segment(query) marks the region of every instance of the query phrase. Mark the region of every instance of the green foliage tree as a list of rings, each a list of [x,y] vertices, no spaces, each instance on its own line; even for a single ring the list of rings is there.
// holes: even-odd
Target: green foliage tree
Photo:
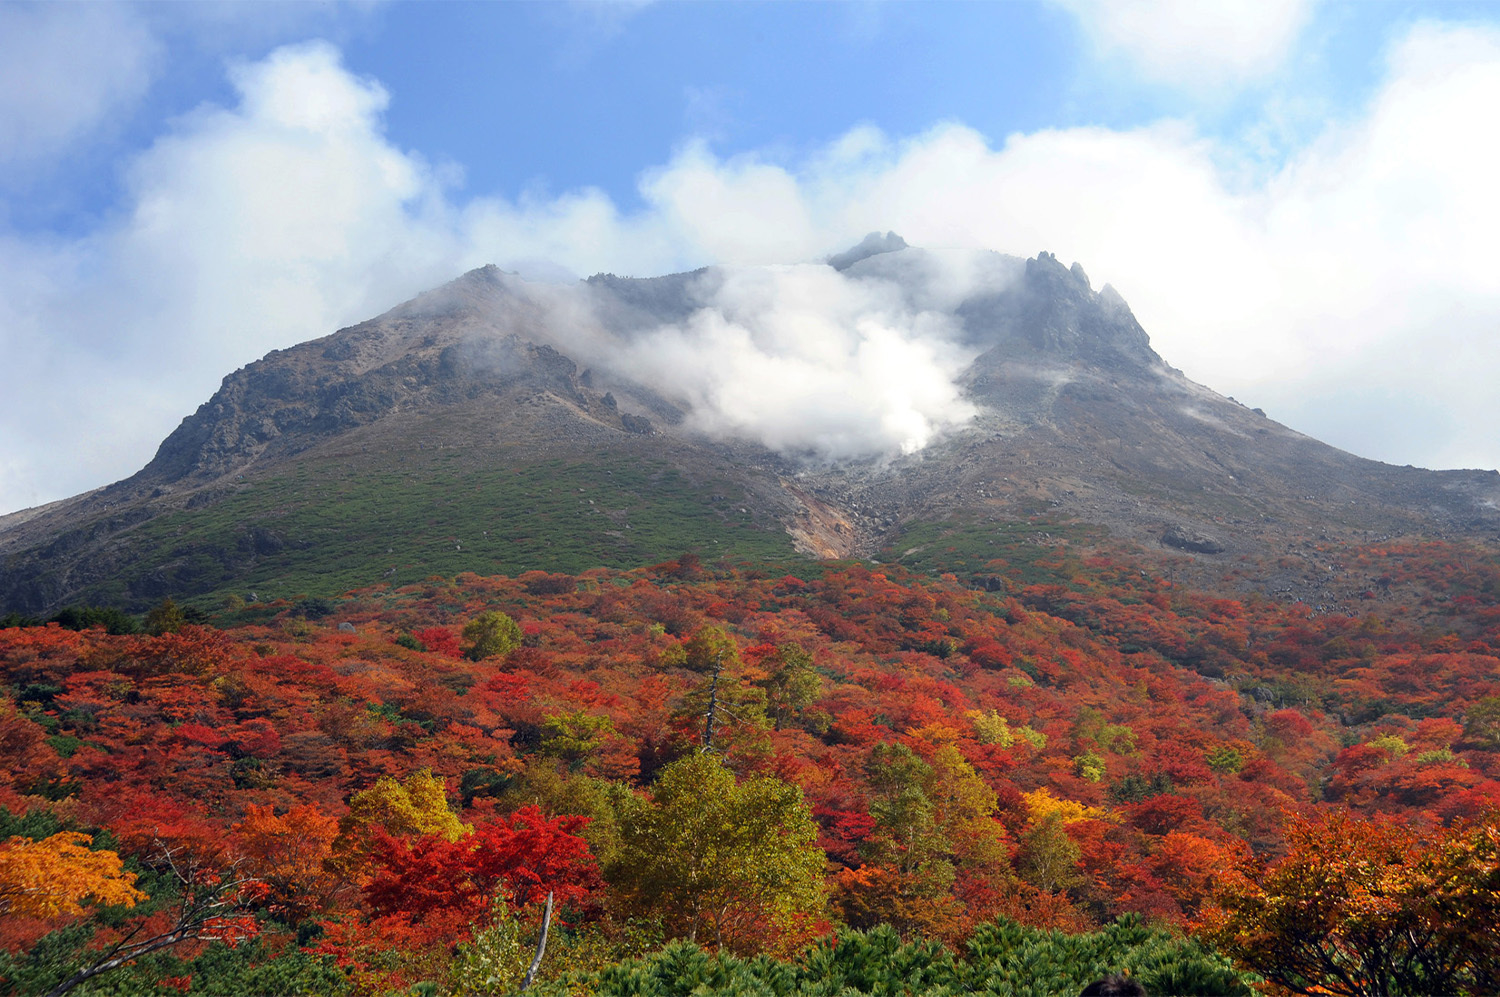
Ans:
[[[449,967],[449,986],[454,993],[482,997],[512,995],[520,990],[537,940],[509,906],[504,895],[497,897],[492,909],[490,923],[476,930],[471,940],[459,943],[455,957]]]
[[[540,749],[544,755],[558,758],[570,764],[577,764],[597,750],[606,737],[614,734],[614,726],[609,717],[591,714],[584,710],[572,710],[545,716],[542,725],[542,739]]]
[[[636,798],[627,784],[571,773],[561,773],[552,759],[535,758],[505,786],[503,801],[506,809],[515,809],[529,804],[538,806],[550,816],[576,814],[590,817],[589,823],[580,833],[589,842],[591,852],[603,868],[608,868],[615,860],[620,848],[620,814],[629,809]]]
[[[1018,871],[1023,878],[1040,889],[1048,891],[1064,890],[1078,884],[1082,878],[1078,872],[1077,865],[1081,856],[1081,847],[1066,833],[1064,816],[1060,813],[1050,813],[1034,823],[1021,837],[1018,858]]]
[[[886,742],[873,747],[866,763],[866,778],[874,794],[869,808],[876,825],[860,851],[867,866],[839,874],[837,904],[846,921],[861,928],[889,922],[904,936],[948,930],[962,911],[949,893],[961,867],[981,876],[1005,875],[1007,854],[995,819],[996,795],[951,744],[935,748],[929,764],[905,744]]]
[[[887,924],[864,932],[844,930],[818,943],[794,962],[706,952],[694,944],[680,941],[652,954],[541,988],[541,995],[587,992],[617,994],[692,994],[696,997],[741,997],[770,994],[804,997],[857,997],[904,994],[914,997],[949,997],[956,994],[1029,997],[1076,994],[1092,981],[1113,973],[1127,973],[1151,994],[1251,997],[1254,977],[1236,970],[1228,960],[1198,943],[1161,927],[1149,927],[1136,916],[1126,916],[1094,932],[1068,935],[1004,920],[979,927],[959,955],[930,940],[905,941]]]
[[[104,627],[109,634],[118,635],[139,633],[141,627],[136,618],[114,607],[80,606],[67,606],[57,612],[50,620],[67,629],[83,630],[98,626]]]
[[[1105,759],[1095,752],[1087,751],[1073,758],[1075,775],[1087,781],[1096,783],[1102,781],[1107,773]]]
[[[351,991],[343,973],[333,962],[289,946],[254,937],[231,946],[221,941],[211,942],[194,956],[184,957],[169,951],[156,951],[133,960],[83,984],[77,992],[95,995],[131,995],[164,993],[163,980],[192,980],[194,992],[217,994],[296,994],[308,997],[342,997]],[[0,950],[0,994],[45,994],[61,979],[69,978],[93,954],[89,944],[101,925],[93,920],[52,931],[22,955]]]
[[[1469,707],[1464,716],[1463,729],[1465,740],[1484,750],[1500,750],[1500,696],[1491,696],[1479,700]]]
[[[930,767],[932,774],[925,787],[925,792],[934,805],[934,816],[948,841],[949,853],[958,864],[972,866],[1007,862],[1008,853],[1001,840],[1002,828],[994,819],[998,804],[996,794],[953,745],[943,745],[933,752]]]
[[[685,693],[674,712],[676,717],[694,732],[695,740],[706,733],[705,725],[710,703],[714,706],[715,716],[713,748],[724,749],[730,745],[743,743],[771,726],[766,713],[766,697],[762,688],[744,683],[738,673],[705,678]]]
[[[945,892],[953,878],[952,864],[945,858],[949,843],[938,823],[934,806],[925,789],[934,777],[932,768],[904,744],[887,742],[873,748],[865,765],[869,784],[875,795],[869,810],[876,823],[876,832],[871,836],[865,857],[872,862],[898,869],[901,873],[928,881],[935,892]]]
[[[466,645],[463,650],[464,657],[476,661],[507,654],[520,645],[522,635],[519,625],[504,612],[491,610],[480,614],[466,624],[461,633]]]
[[[169,632],[177,632],[189,622],[185,612],[168,596],[147,613],[144,622],[144,627],[147,632],[156,635]]]
[[[819,695],[821,688],[820,677],[813,668],[811,655],[797,644],[788,642],[780,645],[764,664],[768,667],[768,675],[757,684],[766,694],[766,712],[773,720],[775,729],[780,730],[799,716]]]
[[[681,699],[675,712],[679,721],[688,723],[701,731],[706,746],[718,748],[724,745],[724,735],[731,742],[737,737],[763,730],[770,726],[767,710],[768,694],[760,685],[747,682],[736,642],[725,630],[716,626],[705,626],[696,631],[682,646],[682,666],[704,674],[704,678]],[[713,737],[718,739],[709,743],[709,708],[713,713]]]
[[[659,919],[673,936],[704,940],[737,951],[796,948],[811,933],[824,908],[823,853],[816,845],[817,828],[798,787],[770,778],[752,778],[739,783],[715,754],[694,754],[662,769],[649,800],[634,799],[621,813],[620,852],[605,874],[632,912]]]
[[[695,631],[683,645],[685,667],[701,672],[712,672],[717,668],[733,671],[740,663],[738,646],[733,637],[719,626],[704,626]]]
[[[1244,759],[1240,751],[1227,745],[1218,747],[1207,753],[1206,761],[1212,771],[1221,774],[1233,774],[1239,772],[1244,766]]]
[[[1103,713],[1091,707],[1081,707],[1074,728],[1075,740],[1091,742],[1104,751],[1120,754],[1134,754],[1136,747],[1136,735],[1133,729],[1126,725],[1106,723]]]

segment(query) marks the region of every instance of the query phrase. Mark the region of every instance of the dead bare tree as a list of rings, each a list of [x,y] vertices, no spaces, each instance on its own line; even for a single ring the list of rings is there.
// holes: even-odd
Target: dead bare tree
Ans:
[[[703,747],[705,751],[711,751],[713,747],[713,741],[715,730],[716,715],[718,708],[717,686],[722,668],[723,653],[721,649],[716,656],[714,670],[711,683],[708,710],[707,708]]]
[[[543,921],[535,955],[526,973],[520,990],[525,991],[532,985],[542,962],[548,938],[551,920],[553,915],[554,893],[549,891],[546,901]]]

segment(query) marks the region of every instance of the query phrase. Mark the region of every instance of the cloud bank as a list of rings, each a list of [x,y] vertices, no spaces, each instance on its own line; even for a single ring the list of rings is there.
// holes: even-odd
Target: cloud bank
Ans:
[[[596,189],[516,198],[464,195],[447,174],[386,139],[381,116],[391,97],[378,82],[352,74],[329,44],[295,45],[231,70],[236,100],[182,117],[129,167],[125,210],[81,237],[45,239],[0,227],[0,341],[13,375],[0,411],[0,509],[14,509],[100,485],[137,470],[178,420],[210,395],[222,374],[263,354],[361,319],[475,265],[549,259],[575,272],[653,275],[707,264],[799,264],[847,247],[871,230],[895,229],[915,245],[1056,254],[1120,289],[1165,358],[1199,380],[1300,429],[1367,456],[1431,466],[1497,466],[1500,450],[1491,426],[1500,423],[1500,274],[1492,243],[1500,224],[1500,134],[1482,124],[1483,109],[1500,105],[1500,35],[1484,28],[1419,25],[1391,45],[1384,82],[1358,116],[1335,123],[1273,173],[1255,173],[1227,149],[1174,120],[1130,131],[1082,128],[1016,134],[997,144],[957,122],[904,138],[858,128],[795,162],[755,153],[725,158],[692,141],[640,177],[641,208],[623,209]],[[715,315],[658,333],[653,348],[681,350],[704,404],[725,431],[752,424],[791,447],[810,445],[802,425],[826,423],[828,447],[857,446],[862,418],[876,419],[883,438],[914,444],[964,415],[941,381],[960,360],[922,306],[839,299],[828,314],[795,304],[819,278],[795,266],[739,277]],[[819,376],[823,385],[884,384],[882,372],[913,366],[936,373],[869,408],[810,413],[789,389],[773,405],[753,396],[755,380],[782,389]],[[715,379],[712,360],[735,354],[748,376]],[[787,304],[750,312],[740,302],[785,294]]]

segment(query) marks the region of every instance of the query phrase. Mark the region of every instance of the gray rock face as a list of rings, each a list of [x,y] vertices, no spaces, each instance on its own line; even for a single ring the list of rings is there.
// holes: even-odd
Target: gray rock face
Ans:
[[[848,250],[828,258],[827,263],[836,270],[843,271],[857,263],[874,256],[898,251],[908,247],[906,241],[895,233],[889,231],[883,234],[874,231],[866,236],[860,243]]]
[[[498,401],[517,390],[548,392],[586,410],[600,408],[603,419],[634,435],[654,432],[652,417],[671,426],[685,415],[645,387],[583,370],[555,344],[556,311],[518,287],[518,279],[486,266],[372,320],[321,339],[277,352],[226,377],[218,392],[164,441],[154,460],[133,480],[138,483],[204,482],[243,472],[261,461],[283,458],[399,411],[434,409],[487,397]],[[967,385],[976,398],[986,401],[997,370],[1020,363],[1083,364],[1132,375],[1165,368],[1131,313],[1110,289],[1094,294],[1080,267],[1066,268],[1049,253],[1026,262],[995,256],[996,272],[955,309],[971,342],[985,351],[974,364]],[[716,274],[703,270],[654,278],[592,277],[577,290],[591,315],[613,334],[628,338],[639,330],[684,322],[711,295]],[[893,233],[874,234],[830,263],[851,274],[916,285],[936,263]],[[1017,396],[1013,384],[1002,391],[1012,403]]]
[[[1118,294],[1108,287],[1098,293],[1093,292],[1081,267],[1066,268],[1052,255],[1044,252],[1027,262],[1020,285],[967,299],[956,309],[973,341],[992,346],[976,363],[977,368],[1023,359],[1053,363],[1080,363],[1122,373],[1138,373],[1162,369],[1165,365],[1150,346],[1148,337]]]
[[[435,410],[484,398],[500,401],[519,391],[551,393],[620,426],[631,418],[634,432],[642,432],[640,418],[620,411],[617,400],[592,391],[575,361],[548,343],[531,341],[524,332],[542,327],[551,319],[537,304],[511,291],[509,277],[487,266],[376,319],[312,342],[277,352],[226,377],[218,392],[164,441],[154,460],[130,482],[205,482],[248,470],[260,462],[288,457],[326,440],[404,410]]]
[[[1178,549],[1201,554],[1221,554],[1225,548],[1216,538],[1202,531],[1189,528],[1170,527],[1162,534],[1161,541],[1164,545]]]

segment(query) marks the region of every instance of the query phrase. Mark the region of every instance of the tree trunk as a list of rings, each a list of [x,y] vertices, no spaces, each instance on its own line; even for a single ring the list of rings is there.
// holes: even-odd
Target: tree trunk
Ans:
[[[553,912],[554,896],[553,892],[549,891],[545,905],[544,918],[536,951],[533,959],[526,973],[520,990],[525,992],[533,983],[543,958],[548,937]]]

